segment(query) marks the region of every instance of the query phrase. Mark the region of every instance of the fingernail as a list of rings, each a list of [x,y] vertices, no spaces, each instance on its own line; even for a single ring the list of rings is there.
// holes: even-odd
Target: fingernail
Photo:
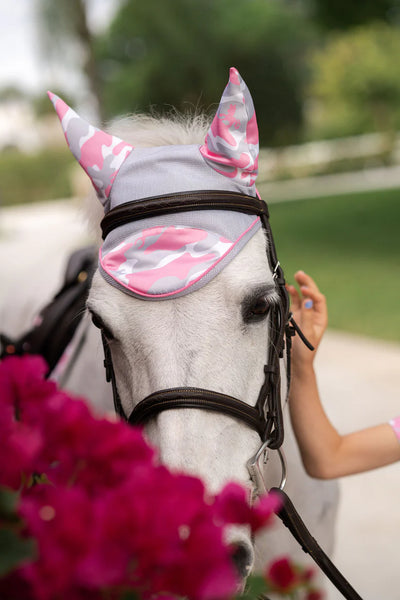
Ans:
[[[304,305],[306,309],[311,309],[313,306],[313,300],[310,299],[306,301]]]

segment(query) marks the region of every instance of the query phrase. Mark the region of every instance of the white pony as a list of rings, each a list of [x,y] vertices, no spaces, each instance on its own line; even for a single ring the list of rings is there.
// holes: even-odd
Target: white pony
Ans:
[[[107,235],[100,251],[99,267],[94,276],[87,304],[89,311],[104,333],[111,352],[118,391],[126,416],[145,397],[158,390],[181,387],[203,388],[233,396],[254,407],[263,381],[268,345],[268,316],[270,307],[279,301],[273,276],[266,257],[267,237],[254,216],[216,210],[174,214],[123,225]],[[87,124],[58,98],[51,96],[63,126],[69,146],[90,177],[106,212],[145,197],[198,190],[230,191],[254,196],[258,151],[254,110],[247,88],[235,69],[231,69],[230,78],[211,128],[203,117],[162,119],[140,117],[119,121],[111,136]],[[218,491],[227,481],[234,480],[252,489],[246,463],[261,445],[259,434],[242,422],[224,414],[194,409],[162,411],[145,426],[146,436],[158,449],[160,459],[170,467],[197,475],[204,480],[209,490]],[[290,426],[286,423],[285,452],[288,464],[287,490],[313,534],[328,553],[332,551],[337,492],[336,484],[309,479],[302,468]],[[61,376],[65,388],[86,397],[104,411],[112,406],[111,388],[104,380],[100,334],[86,317],[79,327],[72,344],[72,358]],[[235,547],[238,572],[245,577],[253,568],[260,569],[274,556],[288,554],[303,564],[309,560],[281,524],[277,523],[273,529],[253,540],[246,529],[234,529],[228,534]],[[272,455],[265,476],[270,487],[280,480],[279,462]],[[162,235],[168,236],[165,245],[160,242]]]

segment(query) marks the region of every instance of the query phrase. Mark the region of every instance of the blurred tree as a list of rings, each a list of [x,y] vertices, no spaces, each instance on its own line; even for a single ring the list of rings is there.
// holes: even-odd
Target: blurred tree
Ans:
[[[0,90],[0,103],[3,102],[25,100],[29,98],[27,92],[15,86],[11,85],[10,86],[2,87]]]
[[[168,104],[183,110],[189,106],[208,109],[217,102],[227,79],[228,68],[236,65],[248,84],[256,105],[261,139],[264,144],[285,144],[299,139],[303,122],[302,107],[302,96],[304,80],[304,53],[309,40],[309,26],[298,12],[282,3],[259,0],[156,0],[149,2],[125,0],[107,33],[97,40],[96,51],[104,84],[102,96],[107,117],[138,110],[148,110],[149,106],[155,106],[158,110]]]
[[[30,98],[32,106],[34,113],[37,118],[41,118],[47,116],[55,116],[54,108],[52,104],[49,100],[46,94],[40,93],[39,95],[31,96]],[[69,106],[74,107],[74,99],[67,93],[63,90],[60,90],[56,88],[52,88],[52,92],[61,97]]]
[[[308,5],[311,16],[327,29],[346,29],[373,21],[380,20],[390,23],[396,22],[399,18],[400,12],[400,0],[350,0],[305,0],[306,5]]]
[[[311,116],[313,128],[322,128],[322,135],[348,135],[372,131],[392,131],[400,126],[400,68],[397,58],[400,53],[400,29],[383,23],[378,23],[357,28],[335,36],[327,42],[325,48],[317,50],[311,60],[312,77],[311,94],[317,108]]]
[[[88,24],[86,0],[37,0],[39,22],[41,33],[40,37],[45,55],[54,57],[62,64],[72,61],[75,67],[77,62],[81,63],[83,71],[87,79],[89,89],[100,117],[102,112],[102,104],[100,96],[101,89],[98,71],[93,49],[94,39]]]

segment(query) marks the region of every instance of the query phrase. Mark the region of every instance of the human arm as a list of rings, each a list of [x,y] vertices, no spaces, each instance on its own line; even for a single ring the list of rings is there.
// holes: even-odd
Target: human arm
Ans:
[[[318,478],[329,479],[377,468],[400,460],[400,443],[391,426],[387,423],[345,435],[340,435],[333,426],[327,416],[320,401],[313,364],[316,351],[310,352],[298,338],[293,340],[292,366],[292,379],[289,406],[292,424],[305,468],[310,475]],[[292,310],[295,319],[310,342],[317,349],[327,325],[327,311],[325,297],[321,294],[312,278],[301,271],[295,274],[295,278],[300,288],[300,292],[293,286],[287,286],[292,302]],[[312,307],[306,307],[311,300]]]

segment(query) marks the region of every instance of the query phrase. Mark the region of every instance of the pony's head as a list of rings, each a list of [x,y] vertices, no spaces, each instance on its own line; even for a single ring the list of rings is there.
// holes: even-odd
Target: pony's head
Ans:
[[[249,91],[236,69],[231,69],[229,80],[214,118],[203,141],[166,144],[154,120],[139,123],[140,135],[118,137],[97,129],[82,119],[58,97],[50,94],[72,152],[91,179],[105,212],[105,221],[104,241],[100,249],[98,270],[94,277],[87,305],[102,332],[115,370],[115,381],[124,414],[129,415],[142,399],[159,390],[174,388],[209,390],[236,398],[249,407],[255,406],[265,379],[264,369],[271,330],[269,316],[279,302],[275,276],[266,257],[267,241],[258,216],[250,211],[232,210],[221,204],[228,198],[255,199],[258,156],[258,133],[253,103]],[[146,423],[146,433],[159,449],[160,458],[170,466],[201,476],[211,491],[217,491],[229,480],[239,481],[253,491],[246,463],[260,445],[259,432],[232,415],[187,408],[158,412]],[[237,529],[230,534],[232,542],[238,546],[236,559],[239,571],[246,575],[255,560],[249,531]],[[204,210],[195,210],[197,202],[206,197],[208,204]],[[175,206],[174,212],[158,210],[166,204]],[[140,218],[125,218],[140,210]]]

